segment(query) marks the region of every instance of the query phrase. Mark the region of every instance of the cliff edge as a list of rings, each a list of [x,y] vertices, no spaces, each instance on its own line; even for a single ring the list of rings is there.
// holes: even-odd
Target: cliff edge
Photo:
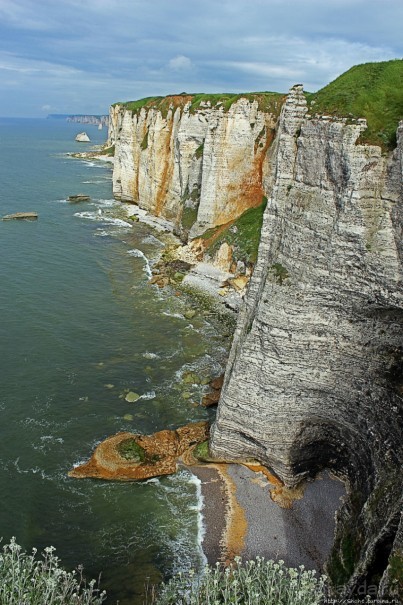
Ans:
[[[215,456],[230,459],[254,458],[272,469],[289,487],[327,467],[348,480],[349,496],[338,517],[338,527],[333,554],[328,567],[333,584],[341,586],[343,594],[366,594],[371,585],[379,596],[398,594],[393,564],[401,555],[402,541],[397,537],[401,514],[403,351],[402,227],[403,223],[403,121],[399,125],[394,153],[384,154],[379,146],[356,144],[360,135],[366,128],[366,121],[310,116],[302,85],[293,87],[284,105],[267,172],[266,191],[268,202],[263,221],[258,260],[238,323],[211,440],[211,451]]]

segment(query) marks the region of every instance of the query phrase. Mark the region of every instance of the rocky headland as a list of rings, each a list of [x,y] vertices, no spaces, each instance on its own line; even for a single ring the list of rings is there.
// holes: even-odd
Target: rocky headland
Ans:
[[[403,60],[357,66],[314,95],[305,93],[301,84],[293,87],[287,97],[273,93],[238,95],[181,95],[114,105],[110,111],[108,149],[114,149],[113,191],[117,199],[134,204],[135,214],[148,213],[168,222],[181,242],[155,270],[155,284],[165,286],[199,279],[197,272],[222,271],[216,291],[224,298],[239,289],[243,298],[221,393],[210,393],[218,402],[217,418],[211,430],[208,458],[255,463],[279,481],[282,490],[298,490],[301,483],[327,469],[346,482],[347,495],[337,517],[334,545],[326,565],[335,593],[343,597],[367,594],[381,598],[402,598],[402,497],[403,291],[402,287],[403,163],[403,105],[399,85],[403,72]],[[392,99],[389,106],[381,110],[379,99]]]

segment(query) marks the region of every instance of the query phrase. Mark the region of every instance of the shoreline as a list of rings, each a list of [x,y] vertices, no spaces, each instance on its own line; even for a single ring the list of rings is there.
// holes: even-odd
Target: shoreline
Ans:
[[[276,498],[277,482],[258,469],[254,470],[239,464],[212,464],[189,466],[192,473],[200,479],[203,502],[202,510],[204,530],[202,549],[209,565],[214,566],[218,562],[228,565],[237,555],[245,560],[259,557],[276,560],[282,559],[288,567],[298,568],[301,564],[322,574],[333,544],[336,512],[340,507],[346,491],[343,482],[330,476],[325,470],[313,481],[308,481],[302,488],[284,499]],[[271,497],[270,490],[275,491]]]

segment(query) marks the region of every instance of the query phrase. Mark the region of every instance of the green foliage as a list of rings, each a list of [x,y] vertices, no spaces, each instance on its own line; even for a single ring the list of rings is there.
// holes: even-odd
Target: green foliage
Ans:
[[[149,131],[147,130],[143,138],[142,142],[140,146],[142,150],[143,150],[147,149],[148,145],[148,137]]]
[[[200,108],[201,104],[210,104],[211,108],[221,104],[225,113],[227,112],[235,102],[242,98],[249,100],[250,102],[257,101],[260,110],[272,113],[277,116],[280,114],[281,107],[285,99],[285,95],[273,92],[254,92],[250,93],[240,93],[236,94],[230,93],[208,94],[200,93],[192,95],[192,99],[190,108],[190,112],[193,113]]]
[[[390,578],[392,582],[396,582],[403,590],[403,550],[392,555],[389,560],[390,570],[389,575],[390,573]]]
[[[202,461],[210,461],[211,459],[210,453],[209,450],[209,441],[207,440],[203,442],[198,444],[197,444],[192,453],[195,458]]]
[[[142,463],[146,460],[146,456],[145,451],[140,445],[138,445],[134,438],[129,438],[125,440],[120,442],[117,447],[120,456],[127,460],[134,462]]]
[[[60,561],[54,554],[54,547],[46,547],[41,558],[36,558],[37,551],[33,548],[32,555],[25,553],[12,537],[10,544],[4,545],[0,558],[0,605],[100,605],[104,602],[106,597],[105,592],[101,592],[95,587],[96,581],[92,579],[86,587],[82,574],[82,569],[79,568],[78,578],[76,572],[68,572],[59,567]]]
[[[196,149],[195,154],[196,159],[200,159],[203,155],[204,145],[203,143]]]
[[[306,93],[312,114],[324,114],[367,119],[368,127],[361,137],[362,142],[381,145],[384,150],[392,149],[396,143],[395,135],[399,120],[403,120],[403,60],[399,59],[386,62],[370,63],[355,66],[316,93],[312,94]]]
[[[315,571],[306,571],[302,564],[299,569],[286,568],[283,561],[276,562],[259,558],[244,563],[237,557],[234,565],[225,568],[218,563],[215,568],[207,567],[201,577],[196,577],[192,572],[175,576],[146,602],[150,605],[298,605],[319,605],[324,597],[325,577],[315,578]]]
[[[271,266],[270,270],[274,276],[275,280],[276,281],[281,285],[283,284],[285,280],[289,278],[289,274],[287,270],[284,266],[279,263],[275,263]]]
[[[187,231],[189,231],[195,222],[197,218],[198,209],[199,208],[190,206],[184,208],[182,213],[181,222],[182,227]]]
[[[277,116],[280,114],[281,107],[285,98],[284,94],[272,92],[257,92],[255,93],[246,93],[236,94],[230,93],[208,94],[200,93],[187,95],[186,93],[164,97],[159,96],[153,97],[147,97],[139,100],[114,104],[114,106],[119,105],[134,113],[138,113],[143,108],[149,109],[153,108],[160,111],[165,118],[170,108],[182,107],[191,100],[190,112],[193,113],[200,108],[201,103],[209,103],[212,108],[221,103],[223,107],[224,111],[228,111],[233,104],[241,98],[245,98],[252,102],[256,100],[260,110],[270,112]]]
[[[112,146],[105,148],[98,152],[97,151],[98,155],[106,155],[112,157],[114,157],[115,153],[115,145],[112,145]]]
[[[257,259],[258,248],[260,240],[260,234],[263,221],[263,215],[267,202],[267,198],[263,197],[262,203],[257,207],[248,209],[230,225],[220,232],[220,227],[207,230],[201,237],[208,240],[211,239],[211,243],[208,248],[208,252],[213,256],[224,242],[234,246],[234,259],[246,262],[255,263]],[[215,238],[216,233],[220,234]]]

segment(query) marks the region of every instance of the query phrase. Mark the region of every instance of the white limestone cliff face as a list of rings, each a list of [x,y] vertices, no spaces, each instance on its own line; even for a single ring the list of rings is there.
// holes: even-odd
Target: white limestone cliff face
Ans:
[[[159,109],[146,108],[133,112],[120,105],[111,107],[108,145],[115,145],[115,160],[113,178],[113,191],[116,198],[128,202],[133,202],[153,214],[171,220],[178,230],[194,237],[209,228],[234,220],[248,208],[259,205],[263,195],[262,183],[266,151],[272,140],[277,117],[259,110],[257,101],[241,98],[225,112],[222,104],[212,108],[205,104],[193,112],[190,111],[190,101],[178,106],[179,97],[172,97],[172,106],[165,117]]]
[[[327,466],[350,481],[351,498],[340,515],[336,548],[349,591],[355,591],[362,581],[383,572],[381,552],[390,553],[400,516],[401,504],[403,358],[402,220],[403,216],[403,122],[398,129],[398,146],[391,156],[382,155],[380,147],[356,144],[366,121],[349,124],[344,120],[310,118],[301,86],[294,86],[283,108],[276,140],[272,147],[271,167],[266,180],[268,202],[264,217],[258,262],[239,318],[211,440],[211,451],[215,456],[230,459],[255,458],[271,468],[290,487]],[[351,540],[355,570],[343,566],[343,540]]]

